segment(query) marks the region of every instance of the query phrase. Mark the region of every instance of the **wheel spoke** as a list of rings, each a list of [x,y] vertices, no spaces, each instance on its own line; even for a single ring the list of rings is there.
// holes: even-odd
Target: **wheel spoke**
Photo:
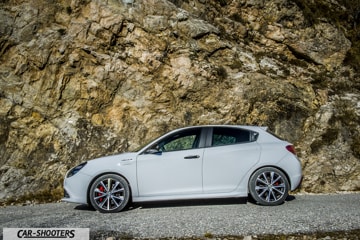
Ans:
[[[283,184],[276,186],[273,187],[273,190],[283,195],[285,193],[284,189],[285,185]]]
[[[117,199],[121,201],[125,200],[124,199],[124,197],[122,196],[118,196],[112,195],[112,198]]]
[[[111,190],[112,194],[114,191],[115,190],[116,190],[120,183],[118,181],[116,182],[115,183]]]
[[[278,176],[278,177],[270,183],[273,185],[281,179],[281,176]]]
[[[260,176],[257,178],[257,181],[262,183],[263,184],[267,185],[267,182],[261,179]],[[266,181],[266,176],[265,179]]]
[[[274,194],[273,188],[270,193],[273,198],[273,201],[275,201],[279,199],[277,198],[275,192]]]
[[[114,194],[117,193],[124,192],[124,190],[122,187],[121,189],[114,190],[110,193]]]
[[[268,189],[266,188],[261,189],[264,190],[259,194],[257,195],[260,197],[262,197],[267,191],[268,193]]]
[[[281,183],[277,185],[273,185],[273,187],[277,189],[281,188],[285,188],[285,183]]]
[[[270,172],[270,179],[269,183],[272,184],[274,179],[274,175],[275,173],[274,172]]]
[[[109,200],[106,198],[105,197],[104,201],[100,202],[100,204],[98,204],[100,208],[103,208],[104,204]]]
[[[115,201],[114,196],[111,196],[112,201],[116,206],[117,207],[121,206],[119,205],[121,204],[118,204],[116,200]],[[119,201],[119,203],[120,203],[120,202]]]
[[[105,195],[100,195],[102,196],[97,196],[93,198],[96,200],[103,198]]]
[[[267,186],[256,186],[255,189],[256,191],[261,190],[267,189]]]
[[[264,179],[264,181],[262,181],[266,184],[269,184],[268,177],[267,178],[266,173],[263,173],[262,175]]]
[[[96,193],[98,193],[104,195],[106,194],[98,188],[97,187],[94,191]]]
[[[101,181],[100,183],[103,188],[104,186],[105,192],[108,192],[108,189],[105,184]]]
[[[256,186],[255,188],[256,192],[259,192],[257,193],[261,192],[262,193],[258,194],[260,196],[264,194],[264,193],[268,188],[265,186]]]
[[[265,200],[268,202],[270,202],[271,190],[266,191],[268,192],[268,193]]]
[[[108,190],[106,191],[110,192],[111,190],[111,180],[113,179],[109,178],[108,177],[107,182]]]

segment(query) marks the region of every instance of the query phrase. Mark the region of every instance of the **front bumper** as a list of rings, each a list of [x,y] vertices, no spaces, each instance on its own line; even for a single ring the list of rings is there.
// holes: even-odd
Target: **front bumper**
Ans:
[[[79,172],[75,175],[64,179],[64,198],[62,198],[62,201],[67,202],[79,203],[83,204],[87,204],[87,193],[89,185],[92,179],[91,177],[87,175],[80,172]]]

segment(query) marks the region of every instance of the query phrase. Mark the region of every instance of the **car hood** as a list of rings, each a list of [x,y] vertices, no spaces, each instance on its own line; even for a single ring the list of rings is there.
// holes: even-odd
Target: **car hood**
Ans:
[[[101,161],[102,163],[116,161],[126,161],[131,159],[136,158],[137,153],[135,152],[126,152],[128,153],[123,153],[112,155],[101,157],[94,159],[88,161],[88,163],[92,163],[99,162]]]

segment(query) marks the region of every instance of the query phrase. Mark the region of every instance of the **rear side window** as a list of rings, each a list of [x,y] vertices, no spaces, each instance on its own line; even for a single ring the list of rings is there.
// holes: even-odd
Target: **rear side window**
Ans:
[[[234,144],[251,142],[256,141],[257,137],[258,134],[254,132],[242,129],[225,127],[227,128],[219,127],[218,127],[213,128],[212,146],[216,146],[229,145]]]

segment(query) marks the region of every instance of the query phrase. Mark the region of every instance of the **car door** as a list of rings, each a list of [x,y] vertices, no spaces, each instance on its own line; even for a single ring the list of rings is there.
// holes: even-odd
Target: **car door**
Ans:
[[[238,186],[244,176],[249,170],[252,167],[259,161],[260,153],[260,146],[256,141],[257,133],[246,130],[233,127],[214,127],[211,136],[209,143],[210,147],[206,148],[204,153],[203,180],[204,193],[225,193],[234,191]]]
[[[190,128],[192,129],[181,130],[155,143],[146,151],[138,156],[137,161],[137,170],[139,197],[169,196],[174,195],[182,195],[197,194],[202,192],[202,162],[204,151],[203,145],[201,138],[201,128]]]

